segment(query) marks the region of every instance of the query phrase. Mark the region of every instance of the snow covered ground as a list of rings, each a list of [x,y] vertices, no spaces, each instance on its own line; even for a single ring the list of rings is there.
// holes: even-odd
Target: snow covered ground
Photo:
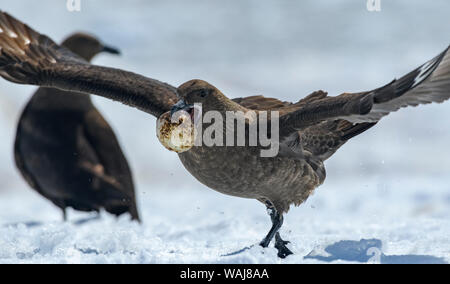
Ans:
[[[70,222],[62,224],[60,211],[29,189],[15,169],[12,157],[13,139],[19,112],[35,88],[15,85],[0,80],[0,234],[0,263],[312,263],[361,261],[366,262],[450,262],[450,103],[406,109],[390,115],[369,131],[351,141],[327,162],[327,180],[306,203],[287,214],[282,232],[294,254],[283,260],[278,259],[274,248],[263,249],[257,246],[236,255],[222,256],[259,242],[271,226],[263,206],[255,201],[224,196],[204,187],[186,172],[176,156],[160,146],[154,134],[155,119],[125,106],[96,97],[95,102],[117,131],[134,172],[143,224],[130,223],[125,215],[117,220],[107,214],[87,222],[79,221],[96,216],[69,211]],[[191,78],[201,78],[209,81],[231,97],[261,94],[294,101],[317,89],[327,90],[330,94],[371,89],[380,86],[409,71],[436,55],[450,43],[448,24],[449,2],[444,0],[430,2],[382,1],[382,12],[368,13],[364,2],[346,1],[336,4],[325,1],[300,2],[286,1],[137,1],[127,6],[121,1],[82,1],[82,13],[68,13],[62,1],[50,0],[39,1],[7,0],[2,8],[58,41],[74,30],[88,30],[123,51],[123,57],[99,56],[94,63],[127,69],[178,85]],[[381,257],[366,257],[368,250]],[[35,12],[44,14],[36,18]]]
[[[0,219],[2,223],[0,230],[0,263],[205,263],[319,263],[324,260],[304,257],[308,255],[331,257],[325,250],[327,246],[346,240],[377,239],[383,244],[377,251],[400,262],[450,262],[450,196],[448,184],[435,183],[431,186],[425,186],[429,181],[390,180],[382,182],[356,178],[343,183],[331,182],[321,188],[301,207],[292,209],[287,215],[282,232],[286,239],[291,241],[290,248],[296,254],[282,260],[276,257],[276,250],[272,247],[265,249],[255,246],[251,249],[233,256],[222,256],[259,242],[271,226],[263,206],[255,201],[234,198],[218,194],[205,188],[191,189],[184,188],[148,191],[140,194],[140,205],[144,221],[142,225],[130,222],[127,216],[116,219],[102,212],[101,219],[94,219],[83,224],[76,224],[83,219],[96,217],[70,211],[70,223],[61,223],[59,211],[35,194],[30,192],[2,194]],[[361,250],[357,242],[346,244],[332,255],[333,262],[360,261],[378,261],[374,258],[363,257],[372,246],[364,246],[358,257],[352,258],[355,250]]]

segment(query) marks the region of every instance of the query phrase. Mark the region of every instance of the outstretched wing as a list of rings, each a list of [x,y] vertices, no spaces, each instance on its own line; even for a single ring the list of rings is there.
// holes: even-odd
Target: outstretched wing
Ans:
[[[399,79],[393,81],[387,85],[369,92],[372,95],[374,104],[371,110],[367,115],[361,116],[354,116],[347,119],[353,122],[375,122],[379,120],[384,116],[401,108],[411,106],[417,106],[421,104],[440,103],[450,98],[450,46],[437,56]]]
[[[306,128],[301,131],[295,131],[289,142],[281,146],[288,146],[292,149],[287,153],[302,151],[306,151],[323,161],[329,157],[340,147],[351,138],[367,130],[377,123],[362,123],[354,124],[344,120],[340,120],[325,121]],[[312,93],[296,103],[284,102],[274,98],[269,98],[262,96],[254,96],[242,98],[236,98],[232,100],[251,110],[266,111],[279,111],[280,115],[284,115],[298,110],[308,104],[312,104],[316,101],[323,99],[327,97],[327,93],[321,90]]]
[[[372,91],[357,93],[347,93],[334,97],[328,97],[326,92],[320,91],[314,92],[296,103],[284,102],[276,99],[259,96],[232,99],[236,102],[247,108],[255,110],[275,110],[280,112],[280,142],[295,152],[305,150],[324,160],[330,156],[349,139],[367,130],[373,126],[384,116],[403,107],[414,106],[435,102],[440,103],[450,98],[450,47],[436,57],[399,79]]]
[[[357,93],[347,93],[334,97],[325,97],[312,100],[296,109],[280,117],[280,142],[288,144],[297,138],[297,132],[314,126],[321,127],[320,124],[325,121],[332,121],[341,119],[355,124],[352,126],[357,126],[358,123],[376,123],[384,116],[403,107],[414,106],[435,102],[440,103],[450,98],[450,47],[436,57],[399,79],[393,81],[387,85],[372,91]]]
[[[169,110],[173,104],[177,102],[176,88],[168,84],[133,73],[117,69],[92,65],[65,48],[58,45],[47,36],[40,34],[21,22],[6,13],[0,11],[0,76],[15,83],[57,88],[69,91],[75,91],[103,96],[140,109],[157,117]]]

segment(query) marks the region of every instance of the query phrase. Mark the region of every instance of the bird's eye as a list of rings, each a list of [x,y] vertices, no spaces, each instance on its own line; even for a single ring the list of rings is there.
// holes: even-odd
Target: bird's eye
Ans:
[[[190,95],[187,96],[190,96],[200,98],[204,98],[209,95],[210,91],[211,90],[205,89],[201,89],[199,90],[195,90],[188,94]]]
[[[201,98],[202,97],[203,98],[207,96],[209,92],[207,91],[209,90],[200,90],[199,94]]]

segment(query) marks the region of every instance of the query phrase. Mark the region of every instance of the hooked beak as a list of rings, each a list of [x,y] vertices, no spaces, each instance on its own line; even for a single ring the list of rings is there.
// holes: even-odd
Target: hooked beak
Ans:
[[[171,116],[173,116],[173,114],[181,110],[183,110],[189,113],[193,109],[193,105],[185,104],[187,103],[183,100],[179,100],[176,104],[174,104],[171,110]]]
[[[102,52],[104,52],[112,54],[119,55],[121,54],[120,50],[119,50],[116,48],[110,46],[104,45],[101,51]]]

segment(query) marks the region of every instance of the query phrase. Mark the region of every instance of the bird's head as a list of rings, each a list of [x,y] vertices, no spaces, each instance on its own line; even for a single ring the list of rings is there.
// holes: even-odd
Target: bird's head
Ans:
[[[162,144],[169,150],[181,153],[186,151],[193,147],[194,141],[194,128],[198,123],[201,116],[205,109],[209,110],[216,109],[220,102],[225,96],[213,86],[206,82],[201,80],[191,80],[181,85],[177,90],[179,101],[173,105],[172,109],[160,116],[157,122],[157,136]],[[201,104],[201,109],[195,108]]]
[[[184,105],[185,109],[191,108],[196,104],[201,104],[204,110],[221,110],[226,104],[227,99],[217,88],[205,81],[195,79],[187,82],[178,87],[177,92],[180,100],[177,104],[174,109],[175,111]]]
[[[91,35],[83,33],[75,33],[63,41],[62,45],[83,58],[88,61],[89,61],[96,55],[102,52],[105,52],[117,55],[121,54],[119,50],[113,47],[108,46],[104,44],[97,38]]]
[[[225,113],[227,111],[242,110],[243,108],[222,94],[217,88],[206,82],[201,80],[191,80],[178,87],[177,91],[179,100],[176,104],[174,104],[171,110],[161,115],[157,122],[157,134],[160,141],[164,146],[170,150],[180,153],[184,152],[193,147],[195,138],[194,137],[195,130],[203,116],[209,111],[217,111]]]

